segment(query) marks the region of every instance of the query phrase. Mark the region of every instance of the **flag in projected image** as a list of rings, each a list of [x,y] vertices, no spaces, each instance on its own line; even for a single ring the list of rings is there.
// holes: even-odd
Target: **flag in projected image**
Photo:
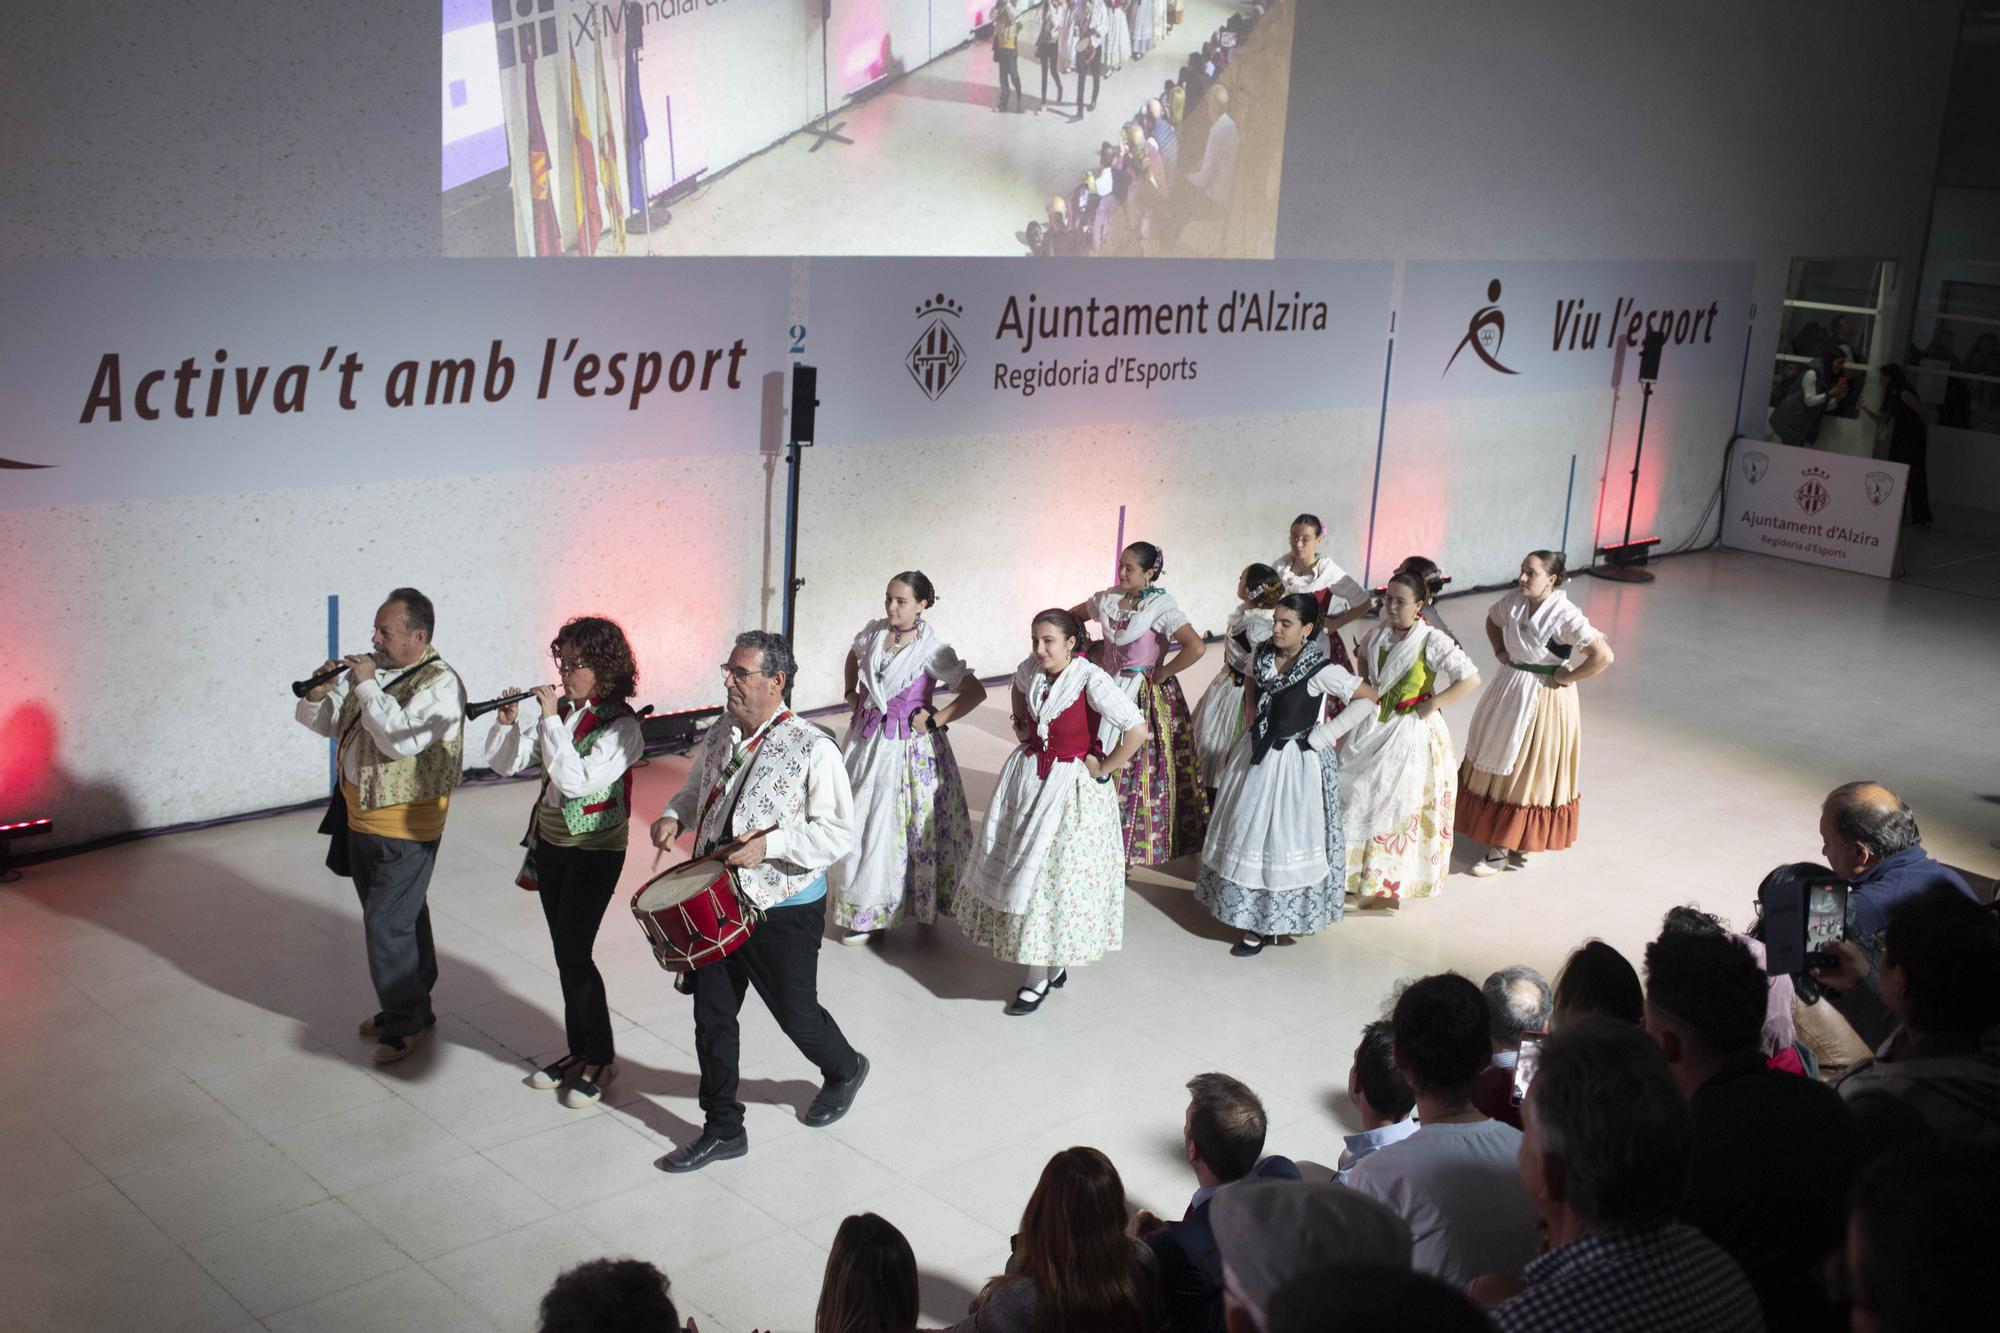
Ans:
[[[562,250],[559,226],[551,195],[550,178],[551,167],[548,146],[538,104],[534,54],[531,47],[524,68],[529,146],[529,182],[535,250],[536,256],[560,256]]]
[[[583,256],[595,254],[602,230],[602,219],[600,214],[597,170],[579,69],[572,49],[569,57],[570,91],[575,157],[575,165],[572,175],[572,192],[578,220],[578,253]]]
[[[625,50],[624,70],[625,136],[625,160],[628,192],[635,212],[644,215],[648,209],[643,174],[644,142],[648,134],[633,34],[628,33]]]
[[[620,195],[617,139],[604,71],[603,40],[601,36],[595,44],[595,74],[598,109],[599,133],[597,147],[599,177],[606,196],[612,242],[617,253],[624,254],[626,249],[625,209]]]

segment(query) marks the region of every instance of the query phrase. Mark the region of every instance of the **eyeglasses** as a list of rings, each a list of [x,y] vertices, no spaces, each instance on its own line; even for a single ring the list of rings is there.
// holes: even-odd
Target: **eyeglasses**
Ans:
[[[579,658],[567,658],[558,653],[551,653],[552,659],[561,673],[568,674],[588,669],[588,663]]]
[[[719,664],[718,669],[729,682],[739,685],[746,683],[752,678],[766,674],[758,669],[749,669],[738,667],[730,663]]]

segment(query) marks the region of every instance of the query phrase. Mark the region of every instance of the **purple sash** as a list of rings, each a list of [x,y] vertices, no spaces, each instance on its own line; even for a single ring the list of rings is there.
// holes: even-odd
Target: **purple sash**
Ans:
[[[922,673],[899,694],[889,701],[886,713],[876,710],[864,700],[857,708],[857,722],[862,738],[869,739],[885,734],[892,739],[908,739],[912,734],[910,719],[915,710],[931,706],[935,683],[928,673]]]

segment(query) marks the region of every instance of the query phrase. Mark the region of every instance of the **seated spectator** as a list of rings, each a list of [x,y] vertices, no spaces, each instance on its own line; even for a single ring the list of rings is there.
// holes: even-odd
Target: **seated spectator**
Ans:
[[[562,1272],[543,1297],[540,1307],[540,1333],[681,1333],[682,1326],[669,1292],[669,1278],[655,1266],[641,1260],[601,1258],[580,1263]]]
[[[1519,1129],[1519,1112],[1512,1099],[1516,1063],[1525,1032],[1547,1032],[1551,1019],[1553,1003],[1549,983],[1535,969],[1515,964],[1488,975],[1481,989],[1489,1012],[1492,1054],[1473,1101],[1483,1114]]]
[[[1886,926],[1889,911],[1898,903],[1934,885],[1945,884],[1971,900],[1973,895],[1962,875],[1932,858],[1923,848],[1914,814],[1890,789],[1873,781],[1858,781],[1835,788],[1823,801],[1819,829],[1828,866],[1853,886],[1848,901],[1847,937],[1862,947],[1873,966],[1880,952],[1879,937]]]
[[[1601,1015],[1639,1028],[1644,1022],[1644,994],[1637,973],[1619,952],[1601,940],[1592,938],[1569,955],[1555,981],[1550,1030],[1559,1030],[1563,1024],[1586,1015]]]
[[[1341,1262],[1314,1269],[1292,1278],[1269,1300],[1263,1333],[1491,1333],[1491,1325],[1485,1314],[1459,1291],[1432,1277],[1383,1263]]]
[[[1812,1051],[1799,1042],[1793,1015],[1797,995],[1790,977],[1782,974],[1774,976],[1767,973],[1767,956],[1763,942],[1749,935],[1733,932],[1721,918],[1689,905],[1671,907],[1662,920],[1662,934],[1689,933],[1724,936],[1735,939],[1749,950],[1766,982],[1766,1014],[1760,1033],[1760,1047],[1771,1069],[1818,1078],[1818,1073]]]
[[[1864,1143],[1840,1096],[1824,1084],[1768,1068],[1760,1043],[1768,991],[1761,967],[1742,943],[1726,934],[1682,931],[1665,933],[1646,949],[1646,1028],[1661,1048],[1675,1082],[1690,1104],[1693,1124],[1691,1190],[1684,1217],[1734,1258],[1750,1281],[1771,1330],[1825,1329],[1839,1322],[1816,1279],[1817,1268],[1841,1243],[1849,1188],[1863,1161]]]
[[[1267,1307],[1279,1289],[1296,1276],[1333,1259],[1384,1265],[1408,1272],[1411,1260],[1411,1238],[1408,1224],[1383,1205],[1341,1185],[1258,1181],[1243,1183],[1218,1195],[1212,1215],[1222,1265],[1226,1333],[1265,1333]]]
[[[829,1252],[814,1322],[814,1333],[914,1333],[919,1311],[916,1261],[910,1243],[896,1227],[872,1212],[845,1217],[836,1233]]]
[[[1148,100],[1143,118],[1143,124],[1147,135],[1157,147],[1164,165],[1165,173],[1162,179],[1163,188],[1171,185],[1178,165],[1178,135],[1174,125],[1167,117],[1161,99]]]
[[[1393,1027],[1389,1020],[1378,1020],[1365,1026],[1351,1066],[1347,1090],[1361,1118],[1361,1133],[1344,1135],[1344,1148],[1336,1168],[1338,1181],[1351,1184],[1351,1174],[1356,1165],[1376,1150],[1405,1139],[1419,1128],[1411,1113],[1416,1103],[1413,1093],[1395,1066]]]
[[[1897,1148],[1870,1166],[1856,1188],[1847,1232],[1845,1265],[1853,1329],[1860,1333],[1929,1333],[1968,1325],[1991,1298],[1991,1262],[2000,1249],[2000,1214],[1993,1206],[2000,1193],[2000,1150],[1993,1145],[1931,1139]]]
[[[1157,1283],[1150,1248],[1126,1234],[1126,1203],[1122,1183],[1113,1163],[1095,1148],[1073,1147],[1055,1154],[1048,1162],[1023,1214],[1013,1253],[1003,1274],[989,1281],[973,1302],[969,1316],[952,1327],[951,1333],[1154,1333],[1160,1323]]]
[[[1186,184],[1193,188],[1196,214],[1220,215],[1226,211],[1232,198],[1239,145],[1238,127],[1228,114],[1229,96],[1227,88],[1217,87],[1209,94],[1216,118],[1208,133],[1200,166],[1187,177]]]
[[[1521,1182],[1547,1225],[1548,1251],[1529,1265],[1521,1280],[1481,1278],[1467,1293],[1489,1308],[1500,1333],[1756,1333],[1764,1327],[1755,1295],[1737,1264],[1711,1240],[1676,1218],[1687,1191],[1693,1122],[1657,1044],[1637,1027],[1597,1015],[1584,1015],[1560,1024],[1544,1046],[1523,1106],[1525,1128],[1519,1160]]]
[[[1446,973],[1420,979],[1403,990],[1392,1013],[1395,1064],[1414,1094],[1419,1128],[1400,1142],[1378,1149],[1360,1162],[1349,1175],[1352,1188],[1386,1205],[1409,1224],[1414,1245],[1412,1267],[1459,1286],[1484,1273],[1518,1274],[1534,1257],[1537,1246],[1534,1212],[1520,1190],[1515,1163],[1521,1132],[1482,1115],[1470,1101],[1491,1053],[1487,1007],[1478,987],[1461,975]]]
[[[1169,123],[1176,127],[1180,126],[1184,120],[1187,97],[1186,90],[1182,82],[1170,78],[1163,84],[1162,101]]]
[[[1256,1172],[1299,1179],[1297,1169],[1288,1159],[1272,1158],[1270,1166],[1259,1168],[1268,1123],[1262,1103],[1246,1085],[1222,1073],[1205,1073],[1187,1083],[1191,1098],[1184,1121],[1184,1152],[1198,1184],[1181,1221],[1169,1225],[1148,1211],[1140,1211],[1135,1228],[1154,1254],[1167,1330],[1201,1333],[1222,1328],[1220,1264],[1209,1216],[1211,1202],[1222,1187]]]
[[[1867,1119],[1877,1097],[1900,1100],[1937,1134],[2000,1142],[2000,984],[2000,917],[1942,882],[1892,907],[1882,939],[1879,1000],[1898,1024],[1875,1058],[1855,1064],[1834,1086],[1858,1116]],[[1865,951],[1853,943],[1839,940],[1835,946],[1841,965],[1837,975],[1821,969],[1822,982],[1832,988],[1861,989],[1871,974]]]

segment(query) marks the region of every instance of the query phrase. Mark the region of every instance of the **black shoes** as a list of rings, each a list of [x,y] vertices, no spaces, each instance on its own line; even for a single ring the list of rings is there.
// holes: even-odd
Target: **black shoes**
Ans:
[[[714,1162],[744,1157],[748,1149],[747,1131],[740,1131],[731,1138],[719,1138],[704,1131],[693,1143],[676,1149],[653,1163],[661,1171],[678,1174],[696,1171]]]
[[[845,1079],[828,1079],[803,1116],[804,1123],[812,1127],[825,1127],[842,1118],[851,1107],[870,1070],[870,1063],[865,1055],[859,1055],[857,1068],[854,1074]]]
[[[1253,957],[1261,953],[1266,946],[1273,942],[1273,937],[1247,934],[1230,948],[1230,954],[1235,957]]]
[[[1036,1011],[1052,990],[1062,988],[1067,982],[1067,969],[1062,969],[1041,988],[1021,987],[1004,1012],[1009,1016],[1025,1016]]]

